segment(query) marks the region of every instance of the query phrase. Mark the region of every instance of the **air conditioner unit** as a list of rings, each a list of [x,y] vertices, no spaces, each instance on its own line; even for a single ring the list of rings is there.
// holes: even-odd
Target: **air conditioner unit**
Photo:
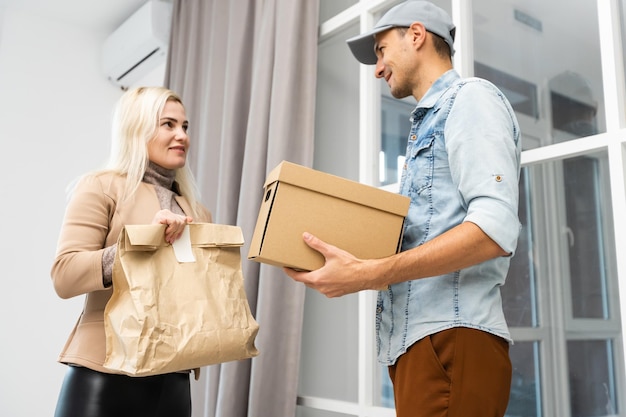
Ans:
[[[170,36],[172,9],[172,2],[149,0],[132,15],[105,40],[102,51],[102,62],[105,74],[112,83],[125,89],[143,77],[166,59]]]

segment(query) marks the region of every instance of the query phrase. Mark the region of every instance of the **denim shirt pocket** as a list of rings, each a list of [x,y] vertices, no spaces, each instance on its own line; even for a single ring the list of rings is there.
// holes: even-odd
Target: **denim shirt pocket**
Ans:
[[[411,202],[403,242],[403,250],[416,246],[425,242],[428,236],[429,226],[433,211],[432,186],[435,160],[435,149],[436,135],[434,134],[421,137],[419,141],[412,144],[407,154],[408,156],[406,173],[403,184],[403,193],[411,198]]]
[[[409,159],[407,163],[409,174],[411,178],[410,187],[410,192],[419,195],[423,194],[425,190],[432,186],[434,163],[434,150],[435,134],[422,138],[418,143],[414,143],[410,152]]]

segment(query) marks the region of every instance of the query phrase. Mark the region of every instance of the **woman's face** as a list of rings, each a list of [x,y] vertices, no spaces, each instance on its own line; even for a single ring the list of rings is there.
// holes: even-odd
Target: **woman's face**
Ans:
[[[159,121],[159,127],[156,137],[152,139],[148,142],[148,156],[150,161],[166,169],[175,169],[183,167],[186,161],[187,151],[189,147],[189,138],[187,134],[188,123],[183,106],[178,101],[168,100],[165,105]]]

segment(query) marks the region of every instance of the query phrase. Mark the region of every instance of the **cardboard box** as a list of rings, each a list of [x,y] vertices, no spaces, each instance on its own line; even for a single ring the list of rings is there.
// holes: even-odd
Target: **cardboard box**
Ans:
[[[285,266],[300,270],[312,271],[324,265],[324,258],[320,253],[308,247],[304,242],[302,236],[305,231],[362,259],[382,258],[397,253],[401,246],[404,220],[408,212],[410,198],[292,163],[284,161],[269,173],[264,186],[264,196],[248,255],[248,259],[277,266]]]

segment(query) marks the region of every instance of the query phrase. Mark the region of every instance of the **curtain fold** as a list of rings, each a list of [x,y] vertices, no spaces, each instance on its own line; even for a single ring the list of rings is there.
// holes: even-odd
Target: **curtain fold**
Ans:
[[[189,163],[197,179],[203,202],[214,213],[214,222],[241,226],[247,243],[242,249],[245,286],[251,308],[260,326],[257,343],[261,355],[251,360],[227,363],[203,369],[199,383],[193,383],[194,417],[295,417],[305,288],[285,276],[279,268],[246,260],[261,201],[266,174],[284,159],[307,166],[312,166],[317,59],[317,44],[319,0],[173,0],[172,32],[164,84],[180,94],[185,104],[190,124],[191,148]]]

